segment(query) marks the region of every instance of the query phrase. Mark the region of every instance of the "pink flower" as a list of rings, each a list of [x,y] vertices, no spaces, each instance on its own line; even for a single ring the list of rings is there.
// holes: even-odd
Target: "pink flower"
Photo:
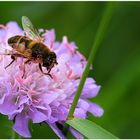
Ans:
[[[48,123],[57,135],[61,138],[65,138],[61,131],[58,127],[58,125],[63,125],[65,121],[72,103],[80,81],[80,77],[81,77],[87,62],[84,56],[79,52],[78,53],[77,47],[74,42],[69,43],[66,36],[63,37],[62,42],[56,42],[54,30],[49,30],[44,35],[45,40],[44,42],[48,47],[56,53],[57,57],[58,65],[54,67],[51,71],[52,79],[48,76],[42,74],[38,68],[38,64],[32,63],[24,65],[24,63],[25,59],[19,58],[11,65],[7,69],[3,68],[12,61],[9,55],[1,55],[0,58],[0,113],[8,116],[10,120],[15,120],[13,127],[15,131],[24,137],[31,137],[28,127],[28,121],[30,120],[34,123],[39,123],[44,122]],[[85,119],[89,111],[91,113],[95,116],[100,117],[103,113],[103,109],[96,104],[88,101],[88,99],[96,96],[99,92],[100,86],[96,85],[94,80],[91,78],[87,78],[86,82],[74,114],[75,117]],[[8,38],[15,35],[23,35],[23,32],[18,26],[15,22],[10,22],[5,26],[1,25],[0,34],[0,44],[1,48],[0,53],[4,53],[5,52],[12,49],[7,43]],[[70,128],[72,134],[81,139],[81,135],[72,128]],[[22,77],[23,73],[23,67],[25,66],[26,71],[24,77]]]

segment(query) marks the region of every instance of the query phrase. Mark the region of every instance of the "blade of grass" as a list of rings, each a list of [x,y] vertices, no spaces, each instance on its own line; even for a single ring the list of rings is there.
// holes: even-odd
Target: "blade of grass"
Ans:
[[[88,120],[77,119],[73,118],[75,119],[69,120],[66,122],[76,130],[80,132],[82,134],[87,138],[90,139],[90,138],[93,139],[93,138],[98,139],[117,139],[117,137],[112,134],[100,126],[93,122]]]
[[[74,112],[76,107],[81,94],[81,92],[83,88],[85,81],[89,73],[89,69],[92,62],[94,61],[95,55],[99,46],[100,45],[102,40],[104,36],[104,34],[110,19],[112,14],[113,5],[114,4],[109,2],[105,8],[105,10],[98,29],[95,38],[92,48],[90,55],[88,59],[88,61],[85,69],[83,73],[83,75],[80,82],[77,92],[74,99],[68,115],[67,120],[68,120],[72,119],[73,115]],[[64,132],[66,135],[68,128],[68,126],[65,122],[64,128]]]

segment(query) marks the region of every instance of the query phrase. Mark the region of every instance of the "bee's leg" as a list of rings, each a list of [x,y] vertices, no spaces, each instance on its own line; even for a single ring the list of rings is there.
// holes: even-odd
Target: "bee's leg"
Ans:
[[[5,69],[11,65],[16,59],[14,55],[11,55],[11,57],[12,61],[5,67]]]
[[[39,68],[42,73],[44,73],[42,69],[42,67],[40,63],[39,64]]]
[[[48,73],[50,73],[51,69],[48,69]]]
[[[43,72],[41,64],[39,62],[39,67],[41,72],[46,75],[48,75],[53,79],[52,75],[49,73],[45,73]]]
[[[25,66],[24,66],[22,78],[25,76]]]
[[[25,64],[29,63],[31,60],[28,59],[28,60],[24,62],[23,72],[22,79],[25,75],[25,71],[26,72],[25,68]]]
[[[31,60],[28,59],[28,60],[23,63],[26,64],[30,62]]]

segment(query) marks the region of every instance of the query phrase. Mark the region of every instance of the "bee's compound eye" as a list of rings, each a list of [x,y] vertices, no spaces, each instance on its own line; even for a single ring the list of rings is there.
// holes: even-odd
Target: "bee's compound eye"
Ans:
[[[52,59],[56,58],[56,54],[53,52],[51,52],[50,56]]]
[[[43,62],[43,66],[46,67],[53,66],[53,63],[56,62],[56,54],[53,52],[52,52],[46,57],[45,58]]]
[[[52,60],[50,56],[49,56],[44,60],[43,65],[44,67],[48,67],[52,64]]]

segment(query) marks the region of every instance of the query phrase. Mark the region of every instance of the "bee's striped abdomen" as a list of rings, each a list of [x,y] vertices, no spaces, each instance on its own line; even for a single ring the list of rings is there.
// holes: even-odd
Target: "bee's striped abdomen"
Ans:
[[[25,36],[22,36],[17,43],[16,48],[15,49],[21,53],[25,53],[26,50],[29,49],[29,45],[32,41],[32,40]]]
[[[8,43],[11,47],[12,45],[13,44],[14,44],[18,42],[22,36],[17,35],[17,36],[12,37],[8,39]]]
[[[26,37],[22,36],[24,37],[20,38],[19,43],[18,41],[18,46],[21,47],[23,47],[24,45],[24,49],[27,49],[29,45],[31,42],[31,40]]]

